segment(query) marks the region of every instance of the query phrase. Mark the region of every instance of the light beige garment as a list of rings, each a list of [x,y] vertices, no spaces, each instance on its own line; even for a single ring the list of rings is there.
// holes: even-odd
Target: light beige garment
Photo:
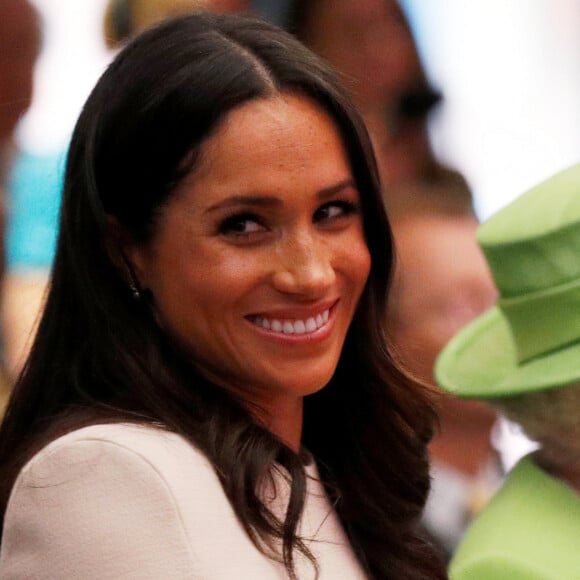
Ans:
[[[24,467],[14,486],[8,506],[0,555],[0,580],[126,579],[155,580],[199,579],[208,580],[251,580],[288,578],[284,566],[267,558],[256,549],[239,523],[208,460],[180,436],[150,427],[119,424],[86,427],[59,438],[43,449]],[[313,464],[308,467],[308,496],[300,531],[318,560],[321,580],[361,579],[365,576],[354,556],[339,522],[324,493]],[[297,556],[300,580],[314,578],[313,568],[305,559]],[[284,502],[285,481],[278,475],[276,504]]]

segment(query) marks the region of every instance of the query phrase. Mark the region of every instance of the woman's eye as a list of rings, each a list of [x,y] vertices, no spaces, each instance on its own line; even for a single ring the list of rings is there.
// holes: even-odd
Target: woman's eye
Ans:
[[[250,214],[239,214],[227,218],[220,223],[219,228],[219,233],[222,235],[239,236],[246,236],[265,231],[265,227],[260,222],[257,216]]]
[[[337,220],[359,213],[359,204],[351,201],[334,201],[326,204],[317,209],[314,215],[313,222],[327,222],[331,223]]]

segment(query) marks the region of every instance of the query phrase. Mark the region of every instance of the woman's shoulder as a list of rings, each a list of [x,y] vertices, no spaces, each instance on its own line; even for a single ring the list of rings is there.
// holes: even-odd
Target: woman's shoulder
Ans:
[[[153,424],[113,423],[94,424],[71,431],[51,441],[38,451],[28,463],[37,462],[71,448],[92,444],[117,447],[153,460],[158,456],[165,457],[169,450],[172,454],[190,455],[197,458],[203,462],[207,462],[204,455],[185,438],[178,434],[167,430],[160,425]]]
[[[235,519],[210,462],[183,437],[157,427],[125,424],[106,424],[82,428],[59,437],[40,450],[22,469],[13,487],[6,512],[0,562],[0,577],[92,578],[96,577],[177,578],[204,577],[194,571],[202,564],[193,547],[217,526],[212,520]],[[167,561],[172,561],[172,574],[167,576]],[[76,556],[70,557],[72,545]]]
[[[200,451],[185,438],[160,426],[125,423],[108,423],[91,425],[74,430],[53,440],[38,451],[25,466],[24,470],[29,469],[31,465],[42,463],[49,459],[77,452],[83,454],[92,447],[111,452],[117,451],[132,454],[155,465],[161,463],[168,464],[177,459],[182,460],[186,458],[191,462],[204,466],[210,467],[210,463]]]
[[[14,485],[15,490],[27,487],[62,485],[66,481],[66,487],[76,482],[80,485],[98,483],[101,479],[125,478],[124,483],[135,486],[155,480],[173,494],[178,492],[182,481],[186,481],[200,492],[205,488],[220,487],[215,471],[206,456],[186,439],[159,426],[123,423],[111,423],[87,426],[70,432],[50,442],[36,453],[22,469]],[[131,472],[141,474],[137,480],[128,479]]]

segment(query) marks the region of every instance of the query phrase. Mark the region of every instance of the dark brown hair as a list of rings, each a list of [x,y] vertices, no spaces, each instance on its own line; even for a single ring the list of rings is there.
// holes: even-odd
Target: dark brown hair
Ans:
[[[301,458],[255,420],[234,395],[200,376],[187,357],[159,327],[145,302],[133,300],[121,273],[111,261],[104,242],[107,219],[112,215],[137,242],[147,242],[155,233],[156,217],[186,170],[190,170],[203,143],[229,111],[243,103],[281,92],[307,95],[331,115],[344,140],[361,197],[365,233],[373,266],[334,376],[322,391],[305,399],[303,443],[319,464],[320,473],[356,554],[371,578],[437,578],[445,576],[432,550],[418,535],[417,525],[429,486],[426,446],[434,416],[427,394],[398,371],[387,350],[384,325],[386,299],[393,259],[390,230],[381,197],[376,168],[365,127],[329,68],[291,36],[257,19],[199,13],[169,21],[135,39],[117,57],[98,82],[78,119],[69,152],[57,250],[47,302],[30,355],[18,382],[0,431],[1,515],[5,512],[7,496],[19,469],[33,452],[56,436],[84,424],[122,420],[160,424],[188,439],[211,460],[235,512],[258,548],[270,539],[282,539],[284,563],[292,577],[294,549],[310,554],[296,533],[305,498],[305,475]],[[287,469],[292,479],[290,503],[285,521],[277,521],[256,493],[261,478],[276,461]],[[192,160],[184,170],[183,159]]]

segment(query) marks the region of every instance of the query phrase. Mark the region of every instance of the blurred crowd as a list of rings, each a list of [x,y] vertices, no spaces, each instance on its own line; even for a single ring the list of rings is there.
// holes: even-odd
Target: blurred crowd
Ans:
[[[384,190],[384,199],[392,224],[397,250],[397,268],[389,317],[390,339],[406,371],[429,388],[437,390],[433,370],[437,355],[456,332],[495,303],[497,292],[489,268],[475,238],[478,223],[469,186],[460,172],[439,162],[432,148],[428,130],[429,117],[444,97],[445,87],[432,86],[419,55],[413,33],[404,12],[396,0],[307,0],[255,2],[244,0],[110,0],[102,27],[105,42],[112,51],[142,30],[166,18],[198,9],[226,12],[253,12],[289,30],[338,69],[365,119],[374,145]],[[18,373],[49,276],[51,244],[34,230],[55,232],[61,167],[45,168],[18,148],[14,133],[18,122],[28,109],[33,93],[33,69],[42,46],[42,21],[28,0],[0,0],[0,158],[1,226],[0,244],[5,240],[10,219],[18,223],[23,244],[34,240],[42,257],[8,261],[6,266],[4,246],[0,252],[3,283],[2,322],[2,375],[0,406],[8,394],[12,378]],[[479,401],[466,401],[441,393],[439,398],[440,428],[432,440],[433,489],[424,519],[425,529],[449,559],[470,522],[496,491],[505,475],[492,434],[499,418],[493,407]],[[47,208],[37,220],[27,220],[20,214],[41,206]],[[25,255],[16,248],[11,255]]]

